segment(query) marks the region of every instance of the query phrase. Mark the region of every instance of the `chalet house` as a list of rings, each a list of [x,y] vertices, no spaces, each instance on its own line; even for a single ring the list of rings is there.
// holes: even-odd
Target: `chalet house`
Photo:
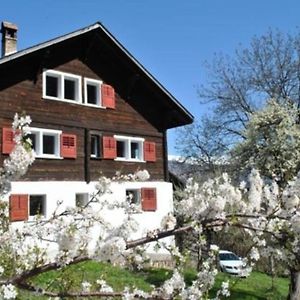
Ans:
[[[194,118],[113,36],[100,22],[21,51],[17,51],[17,25],[2,21],[2,57],[0,61],[0,117],[1,163],[13,148],[11,124],[15,113],[25,112],[32,117],[31,137],[36,155],[36,160],[22,180],[12,183],[12,189],[8,197],[10,208],[10,220],[14,222],[30,220],[35,214],[42,214],[46,219],[54,210],[58,200],[63,200],[66,205],[82,205],[93,191],[96,181],[100,174],[111,178],[118,170],[125,174],[147,169],[151,176],[149,180],[142,182],[131,182],[115,185],[114,195],[125,199],[128,194],[134,195],[132,200],[140,205],[143,211],[139,217],[143,226],[151,229],[158,226],[161,218],[172,209],[172,187],[168,177],[167,144],[167,129],[191,123]]]

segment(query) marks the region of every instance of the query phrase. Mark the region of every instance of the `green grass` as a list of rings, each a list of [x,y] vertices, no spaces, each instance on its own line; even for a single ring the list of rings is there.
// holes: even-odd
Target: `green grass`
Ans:
[[[125,286],[132,287],[136,287],[145,291],[150,291],[153,286],[160,286],[164,281],[172,276],[172,271],[164,269],[149,269],[140,271],[136,273],[106,264],[89,261],[72,266],[56,272],[52,271],[38,276],[32,281],[36,285],[54,291],[62,291],[72,287],[73,291],[81,291],[81,282],[86,281],[94,282],[98,279],[103,279],[117,291],[121,291]],[[254,272],[247,278],[241,278],[233,277],[223,273],[218,274],[215,286],[211,294],[212,297],[220,287],[222,281],[230,280],[231,296],[226,299],[239,300],[277,300],[286,299],[288,291],[288,279],[284,278],[276,278],[273,286],[276,288],[271,291],[272,283],[271,277],[259,272]],[[42,300],[49,298],[30,294],[22,291],[18,299],[23,300],[39,299]],[[187,270],[185,273],[185,282],[190,285],[195,278],[196,272],[193,270]],[[70,281],[65,279],[70,277]]]
[[[220,286],[222,281],[230,280],[230,285],[231,297],[226,299],[235,300],[277,300],[286,299],[288,294],[288,286],[289,282],[287,278],[274,278],[273,289],[272,286],[272,278],[265,274],[257,272],[253,272],[248,278],[241,278],[235,277],[222,273],[218,274],[216,281],[215,287],[212,292],[216,292],[216,291]]]

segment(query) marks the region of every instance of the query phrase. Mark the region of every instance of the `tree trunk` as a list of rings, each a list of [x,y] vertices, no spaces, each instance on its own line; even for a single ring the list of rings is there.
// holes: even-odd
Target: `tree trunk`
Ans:
[[[289,294],[287,299],[290,300],[299,300],[300,298],[300,271],[298,270],[290,270],[290,279]]]

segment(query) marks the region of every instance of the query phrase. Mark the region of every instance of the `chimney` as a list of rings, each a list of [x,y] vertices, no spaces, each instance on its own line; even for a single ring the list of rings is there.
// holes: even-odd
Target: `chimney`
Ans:
[[[17,25],[16,25],[12,23],[3,21],[1,25],[2,41],[2,57],[16,52],[17,50],[17,32],[18,28]]]

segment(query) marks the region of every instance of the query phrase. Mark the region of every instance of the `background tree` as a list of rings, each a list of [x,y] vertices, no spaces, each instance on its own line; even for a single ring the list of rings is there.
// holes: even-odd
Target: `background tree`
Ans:
[[[181,133],[179,146],[183,155],[195,155],[200,163],[200,169],[205,163],[214,173],[215,167],[211,168],[210,162],[214,160],[217,165],[220,157],[230,162],[223,167],[232,167],[237,177],[241,175],[240,170],[244,173],[254,166],[260,170],[264,176],[273,179],[279,184],[277,202],[271,205],[273,215],[284,213],[282,221],[278,220],[278,230],[276,235],[273,230],[265,229],[269,236],[266,242],[270,248],[285,249],[294,260],[293,262],[285,262],[291,274],[291,288],[290,299],[299,299],[300,295],[299,254],[299,242],[296,232],[290,234],[289,229],[296,226],[296,220],[299,216],[299,200],[296,192],[290,193],[288,181],[292,179],[299,171],[299,135],[298,131],[300,98],[300,34],[290,35],[271,30],[261,37],[254,37],[249,47],[238,49],[233,58],[222,55],[216,56],[213,62],[207,65],[209,76],[208,84],[200,88],[199,93],[202,104],[210,104],[212,113],[192,128],[187,126]],[[258,179],[255,190],[251,197],[252,201],[258,201],[263,188]],[[270,204],[264,203],[262,207],[256,202],[254,212],[270,208]],[[207,153],[214,157],[206,161]],[[236,159],[229,161],[230,154]],[[288,218],[291,222],[288,226],[286,222]],[[289,213],[284,212],[288,207]],[[262,222],[269,222],[268,218]],[[268,99],[273,100],[267,104]],[[275,191],[269,190],[271,194]]]
[[[268,99],[274,99],[281,103],[289,99],[298,106],[300,105],[300,35],[284,34],[275,30],[270,30],[264,35],[253,38],[248,48],[239,48],[233,57],[222,55],[216,55],[212,63],[206,63],[208,78],[208,83],[200,87],[198,93],[202,104],[211,105],[211,113],[205,117],[197,124],[192,127],[187,127],[179,131],[179,140],[178,147],[183,156],[190,156],[197,157],[202,164],[211,167],[212,158],[221,156],[226,154],[236,142],[245,139],[244,130],[252,114],[263,107]]]
[[[231,153],[235,167],[239,174],[248,173],[253,168],[259,169],[262,175],[269,178],[274,178],[281,187],[285,186],[288,182],[296,176],[299,170],[300,162],[300,127],[298,123],[299,111],[295,104],[287,100],[282,103],[273,99],[267,103],[265,108],[253,114],[243,133],[245,139],[236,145]]]

